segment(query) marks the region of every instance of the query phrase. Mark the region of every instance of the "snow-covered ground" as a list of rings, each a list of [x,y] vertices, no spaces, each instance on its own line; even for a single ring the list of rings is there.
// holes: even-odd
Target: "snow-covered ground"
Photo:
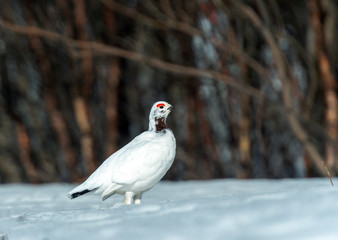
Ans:
[[[121,204],[122,196],[114,196],[102,202],[98,196],[88,194],[70,201],[66,196],[67,192],[72,189],[73,185],[54,184],[42,185],[0,185],[0,240],[6,239],[11,240],[29,239],[36,240],[78,239],[113,240],[135,239],[140,240],[162,239],[166,240],[191,239],[245,239],[249,240],[260,239],[293,239],[302,240],[317,239],[334,240],[338,239],[338,192],[337,187],[332,187],[328,179],[301,179],[296,180],[224,180],[202,181],[172,182],[161,182],[143,196],[143,204],[127,206]],[[333,180],[338,183],[338,179]]]

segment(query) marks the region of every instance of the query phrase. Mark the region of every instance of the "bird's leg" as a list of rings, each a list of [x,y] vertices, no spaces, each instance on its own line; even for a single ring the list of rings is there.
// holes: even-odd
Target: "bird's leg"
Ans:
[[[134,198],[134,204],[141,204],[142,193],[139,193],[135,195]]]
[[[132,192],[129,191],[125,192],[124,204],[129,205],[133,203],[133,198],[135,194]]]

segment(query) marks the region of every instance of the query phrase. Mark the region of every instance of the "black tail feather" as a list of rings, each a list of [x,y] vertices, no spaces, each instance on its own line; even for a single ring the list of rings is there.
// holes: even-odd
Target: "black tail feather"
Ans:
[[[69,195],[68,194],[69,198],[73,199],[78,197],[91,191],[93,190],[84,189],[86,190],[84,190],[80,192],[76,192]]]

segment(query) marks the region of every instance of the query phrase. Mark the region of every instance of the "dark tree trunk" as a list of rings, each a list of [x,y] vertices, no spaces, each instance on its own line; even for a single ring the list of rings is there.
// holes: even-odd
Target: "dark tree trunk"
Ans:
[[[177,140],[177,153],[175,163],[166,176],[167,179],[205,179],[227,177],[247,178],[268,177],[278,178],[289,177],[322,176],[326,174],[323,162],[334,175],[338,172],[337,149],[338,126],[336,77],[337,73],[337,2],[328,0],[280,1],[116,1],[111,0],[89,1],[11,1],[3,0],[0,9],[0,182],[26,182],[81,181],[96,169],[106,158],[148,127],[148,116],[151,105],[158,100],[166,100],[174,106],[174,112],[168,117],[168,124],[173,130]]]

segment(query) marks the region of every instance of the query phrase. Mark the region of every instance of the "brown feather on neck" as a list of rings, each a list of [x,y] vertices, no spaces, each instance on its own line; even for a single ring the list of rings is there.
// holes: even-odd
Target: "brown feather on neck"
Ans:
[[[165,118],[163,117],[164,118],[155,119],[156,132],[159,132],[163,130],[163,129],[167,129],[167,126],[165,122]]]

